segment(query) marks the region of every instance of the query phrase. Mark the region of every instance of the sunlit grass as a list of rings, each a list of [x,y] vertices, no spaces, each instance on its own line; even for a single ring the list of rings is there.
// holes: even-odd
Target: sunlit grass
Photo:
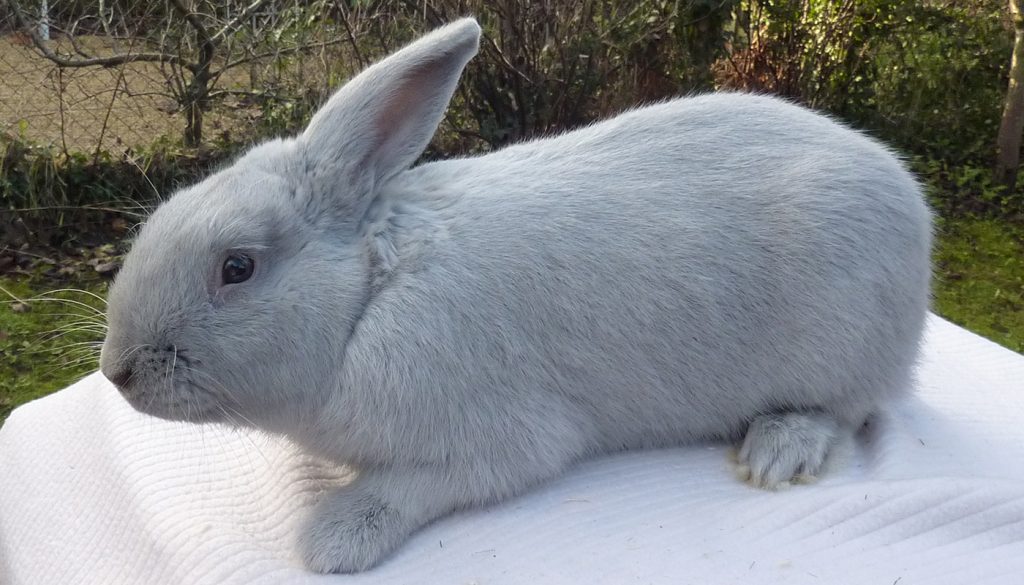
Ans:
[[[52,284],[33,277],[16,278],[0,277],[0,345],[0,421],[4,420],[14,407],[58,390],[97,368],[98,344],[102,339],[104,327],[102,295],[106,293],[106,284],[96,281],[81,284],[83,291],[53,290]]]
[[[956,219],[940,221],[935,257],[934,311],[943,317],[1011,349],[1018,352],[1024,352],[1024,226],[993,220]]]

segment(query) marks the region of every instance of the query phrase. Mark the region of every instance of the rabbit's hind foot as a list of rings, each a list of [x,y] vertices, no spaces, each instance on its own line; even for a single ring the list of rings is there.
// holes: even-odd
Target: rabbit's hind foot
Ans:
[[[840,432],[840,424],[828,414],[813,412],[787,412],[775,414],[760,415],[751,422],[737,457],[736,471],[739,478],[755,487],[772,490],[785,489],[793,483],[807,483],[815,480]]]

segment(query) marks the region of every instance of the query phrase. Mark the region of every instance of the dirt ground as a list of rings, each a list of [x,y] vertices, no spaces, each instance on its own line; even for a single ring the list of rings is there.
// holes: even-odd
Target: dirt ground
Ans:
[[[71,151],[92,152],[98,149],[117,152],[126,148],[149,145],[162,136],[181,137],[185,122],[168,91],[165,74],[158,63],[137,63],[106,69],[97,67],[60,69],[39,54],[24,35],[0,35],[0,133],[24,138],[36,143],[56,146]],[[226,107],[208,114],[206,121],[207,136],[211,136],[227,127],[237,127],[241,116]],[[78,42],[96,56],[110,55],[110,49],[105,40],[98,37],[78,37]],[[244,69],[231,71],[234,76],[221,82],[220,86],[243,87],[249,83]],[[54,48],[63,54],[69,47],[55,41]]]

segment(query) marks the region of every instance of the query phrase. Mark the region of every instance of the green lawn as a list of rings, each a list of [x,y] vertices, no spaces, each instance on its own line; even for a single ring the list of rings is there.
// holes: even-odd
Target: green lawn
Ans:
[[[16,406],[59,389],[95,369],[98,350],[85,344],[102,340],[102,331],[97,318],[102,302],[85,293],[47,293],[54,285],[41,277],[25,277],[16,279],[0,276],[0,286],[26,302],[16,311],[17,302],[0,303],[0,422]],[[991,220],[959,220],[939,222],[935,255],[935,311],[948,319],[1018,352],[1024,352],[1024,227]],[[102,296],[107,288],[104,282],[94,280],[76,285]],[[31,300],[38,296],[65,300]]]
[[[1013,350],[1024,354],[1024,226],[991,220],[948,220],[939,222],[935,255],[935,276],[933,310],[945,318]]]
[[[66,386],[96,368],[99,347],[91,344],[102,340],[101,301],[85,292],[50,292],[54,284],[39,277],[18,278],[0,277],[0,298],[8,302],[0,303],[0,423],[4,420],[14,407]],[[90,289],[95,294],[104,295],[107,285],[97,280],[76,285]],[[25,302],[11,301],[11,295]]]

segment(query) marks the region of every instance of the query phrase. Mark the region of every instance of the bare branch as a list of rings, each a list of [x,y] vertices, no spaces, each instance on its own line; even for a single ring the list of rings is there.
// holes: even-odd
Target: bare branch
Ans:
[[[196,12],[186,6],[182,0],[170,0],[176,10],[196,31],[202,42],[206,43],[213,42],[208,31]]]
[[[116,102],[118,91],[122,84],[126,83],[124,75],[125,71],[123,67],[118,70],[118,76],[107,108],[102,123],[93,156],[93,164],[97,164],[102,149],[103,141],[107,133],[109,125],[110,117],[113,111]]]
[[[297,53],[334,45],[347,41],[349,39],[336,39],[334,40],[290,47],[258,54],[251,54],[227,63],[222,67],[210,75],[215,78],[228,70],[241,65],[267,58],[285,54]]]
[[[264,91],[237,90],[225,89],[219,90],[211,91],[208,97],[211,99],[215,99],[226,96],[231,96],[257,98],[263,98],[270,97],[273,99],[279,100],[283,99],[280,95]]]
[[[56,54],[46,46],[42,40],[38,38],[36,34],[32,34],[34,43],[44,57],[59,66],[71,68],[92,67],[92,66],[108,68],[135,62],[161,62],[177,64],[190,70],[194,69],[193,65],[185,61],[178,56],[160,53],[139,53],[133,54],[129,53],[88,59],[69,59]]]
[[[6,0],[9,6],[19,29],[28,34],[37,50],[46,58],[60,67],[76,68],[85,67],[112,67],[134,62],[149,62],[174,63],[193,71],[194,66],[177,55],[162,53],[131,53],[117,54],[105,57],[73,59],[60,55],[53,51],[39,35],[35,27],[30,25],[22,12],[22,8],[13,0]]]
[[[513,65],[491,36],[485,32],[482,36],[483,40],[488,44],[484,48],[489,48],[506,69],[515,74],[527,82],[532,83],[530,77]]]
[[[368,63],[363,56],[356,41],[356,37],[350,23],[348,10],[341,9],[341,5],[337,5],[341,14],[341,19],[347,33],[349,42],[355,56],[361,68],[365,69],[367,67]]]
[[[66,37],[70,42],[75,53],[81,57],[87,59],[94,58],[94,56],[88,53],[81,47],[77,41],[77,35],[72,32],[66,35]]]
[[[264,6],[269,0],[256,0],[230,21],[209,40],[215,44],[220,44],[224,39],[232,34],[249,18]]]

